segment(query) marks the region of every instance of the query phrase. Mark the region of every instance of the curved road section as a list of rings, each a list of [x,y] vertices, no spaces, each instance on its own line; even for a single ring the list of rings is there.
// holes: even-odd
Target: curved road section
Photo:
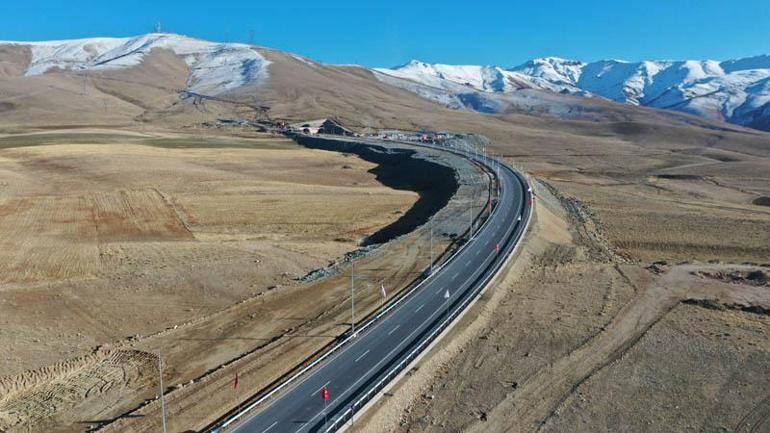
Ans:
[[[351,423],[351,418],[411,364],[467,309],[494,277],[512,253],[522,236],[530,215],[531,193],[524,177],[499,162],[471,154],[440,148],[460,154],[499,173],[500,196],[488,219],[463,248],[426,280],[398,306],[298,380],[260,410],[251,414],[239,413],[221,424],[213,430],[244,433],[299,433],[336,431]]]

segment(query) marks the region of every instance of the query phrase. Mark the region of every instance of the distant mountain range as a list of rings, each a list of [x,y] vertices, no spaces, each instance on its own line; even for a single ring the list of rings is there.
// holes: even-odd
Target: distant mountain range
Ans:
[[[415,92],[448,105],[457,104],[476,111],[496,112],[495,98],[487,100],[483,94],[513,94],[524,89],[535,89],[588,97],[599,97],[622,103],[682,111],[714,120],[722,120],[741,125],[770,130],[770,56],[764,55],[743,59],[723,61],[654,61],[628,62],[617,60],[607,60],[588,63],[552,57],[531,60],[520,66],[508,69],[492,66],[430,64],[414,60],[404,65],[392,69],[376,68],[375,72],[381,80]],[[416,87],[410,83],[417,83],[425,87]]]
[[[7,113],[14,107],[32,106],[41,102],[38,89],[45,85],[51,95],[71,93],[75,77],[88,83],[89,77],[105,96],[119,99],[120,104],[130,104],[127,110],[161,109],[174,92],[211,96],[228,95],[276,105],[281,101],[302,102],[300,89],[316,84],[304,76],[312,72],[318,79],[329,80],[332,70],[343,82],[352,79],[351,71],[376,77],[379,91],[396,95],[381,88],[383,84],[403,94],[403,90],[454,109],[494,114],[517,113],[543,114],[569,119],[591,119],[611,101],[627,104],[681,111],[711,119],[770,131],[770,55],[726,61],[646,61],[634,63],[614,60],[587,63],[551,57],[532,60],[512,69],[492,66],[427,64],[416,60],[392,69],[323,65],[298,56],[244,44],[210,42],[174,34],[152,33],[131,38],[95,38],[75,40],[35,42],[0,42],[0,96],[0,107]],[[279,83],[286,92],[286,100],[278,99],[272,92]],[[367,92],[376,88],[361,81],[362,75],[355,79]],[[155,86],[153,91],[137,86],[142,83]],[[181,62],[150,53],[165,53]],[[164,88],[163,98],[159,98],[158,86]],[[56,108],[50,105],[46,110],[53,112]],[[272,64],[279,59],[282,65]]]

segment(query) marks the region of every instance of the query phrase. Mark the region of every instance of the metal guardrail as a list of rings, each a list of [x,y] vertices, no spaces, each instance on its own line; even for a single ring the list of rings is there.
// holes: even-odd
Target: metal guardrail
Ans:
[[[506,234],[505,254],[498,260],[489,265],[494,267],[493,272],[486,273],[474,291],[453,308],[451,314],[446,317],[439,326],[435,329],[412,350],[409,354],[390,370],[362,396],[352,404],[349,409],[333,418],[331,424],[324,431],[328,433],[336,431],[353,418],[356,412],[361,409],[409,365],[427,347],[434,342],[437,337],[475,300],[504,264],[509,254],[511,254],[521,236],[526,232],[526,227],[528,225],[531,208],[526,217],[525,228],[520,231],[518,236],[512,236],[519,222],[511,226],[510,233]],[[506,166],[505,168],[524,181],[524,186],[528,185],[525,179]],[[528,192],[525,189],[525,197]],[[527,209],[526,203],[523,208]]]
[[[303,376],[309,371],[338,351],[359,334],[367,329],[382,318],[408,298],[424,284],[430,280],[430,276],[428,276],[388,305],[378,313],[357,328],[356,335],[348,335],[317,358],[277,386],[247,405],[240,407],[236,413],[223,419],[217,421],[201,431],[208,433],[220,433],[232,425],[249,412],[261,404],[268,400]],[[434,273],[438,271],[444,266],[454,260],[466,247],[468,243],[465,243],[438,267],[434,268]],[[453,149],[427,145],[423,146],[466,156],[461,152]],[[491,214],[476,231],[481,231],[490,219]],[[415,145],[415,143],[406,142],[403,144]],[[483,213],[482,209],[477,218],[480,218]],[[496,211],[496,205],[492,211]]]
[[[479,294],[500,269],[516,243],[512,233],[507,233],[501,260],[494,261],[490,266],[494,266],[494,272],[485,273],[483,280],[471,295],[465,297],[461,303],[455,306],[439,327],[435,328],[428,337],[424,339],[403,359],[361,397],[353,403],[349,409],[334,418],[331,425],[324,432],[333,432],[354,416],[356,412],[362,408],[380,391],[410,363],[452,323]],[[219,433],[231,426],[252,410],[272,397],[299,379],[312,369],[338,351],[353,339],[356,335],[348,335],[326,351],[318,358],[257,399],[247,405],[242,407],[234,414],[217,422],[202,431],[204,432]],[[430,276],[424,279],[358,328],[357,334],[365,331],[408,298],[425,283],[430,280]],[[445,147],[419,143],[404,142],[403,144],[425,147],[457,154],[466,157],[471,156],[470,152]],[[469,243],[465,243],[446,260],[437,270],[454,260],[466,248]],[[491,220],[492,213],[498,212],[499,204],[493,207],[489,216],[476,231],[481,232]],[[509,167],[500,161],[492,159],[503,168],[511,172],[527,185],[526,180]],[[519,222],[511,226],[510,232],[514,231]],[[484,160],[490,160],[487,156]],[[493,169],[492,174],[496,176]]]

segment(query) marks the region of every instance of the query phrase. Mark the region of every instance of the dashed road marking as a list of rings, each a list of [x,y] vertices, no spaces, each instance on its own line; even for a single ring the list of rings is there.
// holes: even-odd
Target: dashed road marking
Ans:
[[[322,389],[328,385],[332,381],[328,381],[325,383],[319,388],[314,392],[310,395],[313,396],[314,396],[319,393]]]
[[[356,363],[370,352],[370,349],[367,349],[366,351],[357,358],[356,358],[354,362],[356,362]]]

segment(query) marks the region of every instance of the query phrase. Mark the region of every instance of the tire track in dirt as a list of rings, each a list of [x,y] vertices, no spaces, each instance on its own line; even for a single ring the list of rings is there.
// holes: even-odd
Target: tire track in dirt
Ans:
[[[99,405],[94,405],[95,400],[118,398],[120,393],[128,389],[139,389],[152,383],[156,378],[151,373],[157,362],[157,356],[149,353],[135,350],[117,350],[113,351],[101,351],[85,357],[76,362],[63,363],[55,368],[46,368],[6,378],[0,384],[0,390],[3,390],[3,397],[0,401],[0,431],[44,431],[74,421],[66,415],[62,416],[62,409],[74,407],[78,409],[77,417],[84,419],[100,416]]]
[[[770,417],[770,395],[769,395],[745,414],[737,424],[734,430],[737,433],[758,433],[765,430],[759,430],[767,424]]]

